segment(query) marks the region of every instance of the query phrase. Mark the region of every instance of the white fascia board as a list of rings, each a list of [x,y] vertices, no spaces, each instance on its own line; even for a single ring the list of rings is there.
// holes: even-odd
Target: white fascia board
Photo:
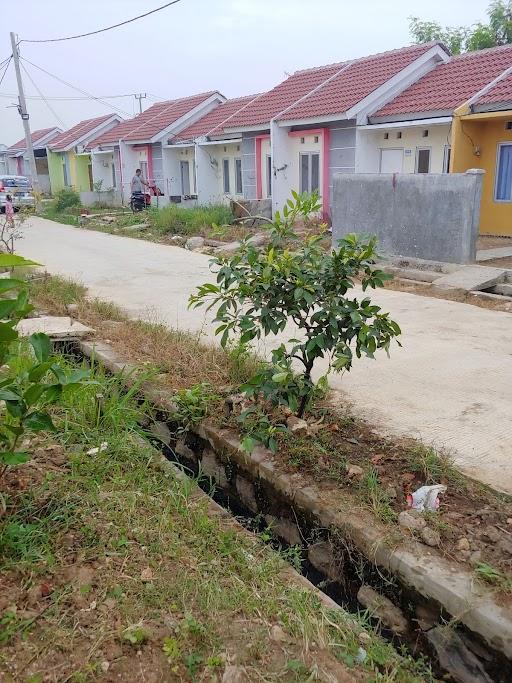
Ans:
[[[33,146],[34,149],[46,148],[47,144],[54,138],[58,135],[63,132],[60,128],[55,128],[37,141]]]
[[[466,103],[467,106],[472,106],[477,100],[488,92],[503,79],[508,77],[512,72],[512,66],[507,68],[494,79],[488,83],[470,98]]]
[[[433,69],[440,63],[444,63],[450,60],[450,56],[439,46],[435,45],[364,98],[347,112],[348,118],[356,118],[358,124],[364,125],[367,115],[378,110],[393,99],[411,85]]]
[[[111,154],[114,152],[114,147],[110,148],[112,149],[106,149],[94,148],[90,150],[90,154],[94,155]]]
[[[203,115],[205,115],[215,107],[210,107],[208,110],[209,105],[217,103],[217,106],[226,101],[225,97],[219,93],[215,93],[208,98],[186,113],[167,127],[148,140],[151,143],[158,142],[172,133],[178,133],[190,124],[196,114],[202,114],[203,110],[206,110]]]
[[[248,132],[265,131],[270,130],[270,120],[268,123],[264,123],[257,125],[246,126],[228,127],[224,129],[226,133],[239,133]]]
[[[163,143],[162,148],[169,149],[171,149],[182,148],[180,149],[194,147],[196,144],[192,141],[189,142],[185,142],[173,144],[164,144]]]
[[[122,121],[121,117],[114,113],[110,118],[99,125],[95,128],[79,137],[74,140],[64,148],[55,151],[64,152],[72,150],[72,148],[80,144],[84,143],[86,144],[88,140],[92,140],[111,128],[107,128],[112,123],[118,123]]]
[[[213,140],[201,141],[197,140],[196,143],[200,146],[207,146],[224,145],[240,143],[242,140],[241,136],[236,138],[233,138]]]
[[[370,130],[378,129],[401,128],[426,126],[443,125],[451,124],[452,120],[452,116],[445,116],[447,117],[430,118],[410,120],[387,123],[368,124],[357,126],[358,130]]]
[[[336,114],[319,116],[293,120],[280,120],[274,122],[280,127],[298,127],[306,125],[317,124],[321,126],[322,123],[329,123],[337,121],[344,121],[350,118],[346,112]]]

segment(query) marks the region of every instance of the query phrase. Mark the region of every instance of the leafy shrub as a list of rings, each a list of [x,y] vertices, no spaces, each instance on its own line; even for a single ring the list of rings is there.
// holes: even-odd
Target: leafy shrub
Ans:
[[[229,207],[223,204],[185,208],[175,204],[172,204],[161,209],[152,209],[149,213],[149,219],[153,229],[158,231],[164,234],[168,233],[185,235],[192,234],[197,234],[209,230],[215,225],[230,224],[233,220],[233,215]]]
[[[70,188],[63,188],[56,193],[55,197],[54,206],[55,210],[61,212],[71,208],[79,207],[81,206],[81,202],[79,193],[74,190]]]
[[[389,276],[374,267],[376,256],[376,238],[363,239],[354,234],[348,235],[328,254],[321,245],[322,235],[309,236],[293,250],[289,247],[290,241],[299,239],[292,228],[300,217],[306,219],[321,208],[317,196],[293,193],[293,200],[288,200],[282,215],[278,212],[269,228],[270,238],[268,246],[260,252],[245,241],[237,254],[212,259],[212,264],[217,267],[217,284],[205,283],[190,299],[190,306],[197,307],[208,302],[210,308],[217,306],[215,321],[219,323],[215,333],[221,335],[221,343],[224,347],[232,336],[239,337],[241,344],[247,344],[264,336],[282,333],[290,321],[298,328],[297,338],[292,338],[272,351],[272,371],[263,371],[249,383],[252,395],[262,392],[275,403],[285,403],[299,416],[303,415],[315,392],[312,372],[316,359],[328,357],[330,371],[350,370],[354,358],[363,355],[373,358],[377,349],[389,350],[391,340],[401,333],[399,326],[368,297],[361,299],[347,295],[355,285],[355,278],[361,278],[363,289],[381,287]],[[302,374],[295,376],[291,362],[300,363]]]
[[[27,354],[15,328],[18,322],[29,314],[33,308],[28,299],[28,286],[25,281],[14,278],[5,278],[0,281],[0,400],[4,402],[0,412],[0,478],[8,467],[26,462],[31,456],[28,452],[19,450],[19,445],[26,433],[55,429],[47,409],[48,405],[59,401],[65,388],[73,388],[79,385],[88,374],[86,370],[76,370],[70,373],[65,372],[59,364],[51,359],[51,343],[49,337],[41,333],[34,333],[27,339],[32,351]],[[39,264],[16,255],[0,253],[0,267],[27,267]]]

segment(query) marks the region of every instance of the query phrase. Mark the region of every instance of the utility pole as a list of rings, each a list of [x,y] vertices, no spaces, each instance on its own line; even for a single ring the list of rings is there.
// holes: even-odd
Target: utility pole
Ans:
[[[138,94],[134,94],[135,100],[136,98],[139,102],[139,113],[142,113],[142,99],[144,99],[147,97],[147,93],[140,93]]]
[[[18,88],[18,110],[20,114],[24,128],[26,145],[26,150],[29,160],[32,183],[33,188],[39,191],[39,184],[33,147],[29,122],[29,115],[27,110],[20,68],[18,47],[16,43],[16,37],[14,33],[10,32],[12,52]]]

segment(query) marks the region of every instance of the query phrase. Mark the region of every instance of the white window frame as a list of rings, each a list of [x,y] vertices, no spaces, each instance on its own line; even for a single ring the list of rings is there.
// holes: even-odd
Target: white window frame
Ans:
[[[415,171],[416,174],[419,174],[418,168],[419,156],[419,151],[429,151],[429,162],[428,171],[425,173],[421,173],[421,175],[425,175],[431,173],[432,155],[432,148],[429,146],[420,146],[416,148]]]
[[[235,190],[235,194],[239,195],[243,195],[243,184],[242,163],[242,159],[239,157],[234,157],[234,170]],[[240,168],[240,174],[239,178],[240,182],[240,186],[238,188],[238,178],[237,167],[238,163]]]
[[[320,151],[311,150],[307,152],[299,152],[299,187],[302,193],[302,157],[306,156],[309,158],[308,167],[308,171],[307,188],[306,192],[310,193],[313,191],[312,186],[312,168],[313,170],[312,158],[315,154],[318,158],[318,188],[316,188],[316,192],[320,193],[322,185],[321,172],[322,174],[321,161],[321,155]]]
[[[511,194],[511,199],[497,199],[498,182],[499,162],[500,160],[501,150],[503,147],[510,146],[512,147],[512,141],[504,141],[498,143],[497,148],[496,159],[495,176],[493,198],[493,202],[500,204],[512,204],[512,191]]]
[[[63,179],[65,187],[71,187],[70,166],[68,154],[65,151],[63,154]]]
[[[222,171],[223,193],[226,194],[230,194],[231,190],[230,167],[230,158],[222,158]],[[226,164],[227,166],[227,174],[226,171]]]
[[[272,194],[272,158],[270,153],[265,156],[265,167],[266,189],[266,194],[267,198],[271,198]]]
[[[450,173],[449,169],[451,157],[451,145],[445,145],[444,147],[443,160],[443,173]]]

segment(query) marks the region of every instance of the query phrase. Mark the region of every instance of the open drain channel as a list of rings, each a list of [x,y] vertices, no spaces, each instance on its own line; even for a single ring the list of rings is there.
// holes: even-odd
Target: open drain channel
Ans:
[[[202,489],[250,530],[258,532],[271,530],[272,541],[293,555],[302,574],[339,605],[351,613],[364,610],[362,603],[381,601],[373,622],[383,636],[397,646],[404,646],[414,658],[428,658],[437,676],[462,683],[510,683],[512,679],[512,663],[503,653],[504,646],[492,647],[489,642],[463,623],[464,616],[447,612],[442,602],[420,592],[402,580],[398,572],[386,571],[336,529],[320,523],[314,507],[297,503],[299,491],[284,491],[274,484],[272,477],[261,477],[253,463],[244,466],[232,456],[234,443],[208,432],[200,425],[193,431],[181,432],[169,412],[161,407],[150,391],[143,398],[153,406],[152,416],[147,425],[151,427],[151,441],[167,459],[198,479]],[[90,342],[56,344],[56,349],[79,361],[93,357],[108,370],[118,373],[123,372],[123,365],[95,348]],[[510,632],[502,635],[505,641],[512,637]],[[301,499],[308,494],[304,488]]]

